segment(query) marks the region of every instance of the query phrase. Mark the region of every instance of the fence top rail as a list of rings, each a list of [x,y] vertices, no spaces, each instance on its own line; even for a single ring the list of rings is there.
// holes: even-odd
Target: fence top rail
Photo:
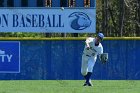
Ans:
[[[0,40],[3,40],[1,41],[6,40],[11,40],[9,41],[16,40],[84,40],[87,38],[85,37],[59,37],[45,38],[31,37],[0,37]],[[140,40],[140,37],[105,37],[104,41],[105,40]]]

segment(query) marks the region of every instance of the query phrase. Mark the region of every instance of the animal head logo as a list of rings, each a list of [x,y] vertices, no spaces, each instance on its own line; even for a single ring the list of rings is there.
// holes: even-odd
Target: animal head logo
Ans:
[[[70,24],[71,28],[73,28],[75,30],[82,30],[87,28],[90,27],[92,21],[90,19],[88,15],[82,12],[75,12],[71,14],[70,13],[69,18],[71,18],[71,20]]]

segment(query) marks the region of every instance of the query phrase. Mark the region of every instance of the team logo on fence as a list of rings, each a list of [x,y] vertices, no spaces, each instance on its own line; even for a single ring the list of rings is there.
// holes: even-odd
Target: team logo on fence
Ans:
[[[70,13],[69,18],[71,18],[71,20],[70,25],[72,29],[77,30],[82,30],[87,28],[90,27],[92,21],[90,19],[88,15],[82,12],[75,12],[71,14]]]
[[[11,60],[13,55],[11,54],[6,54],[5,51],[4,51],[0,49],[0,62],[11,62]]]
[[[0,73],[19,73],[20,71],[20,42],[13,41],[9,41],[3,42],[5,41],[0,41]]]

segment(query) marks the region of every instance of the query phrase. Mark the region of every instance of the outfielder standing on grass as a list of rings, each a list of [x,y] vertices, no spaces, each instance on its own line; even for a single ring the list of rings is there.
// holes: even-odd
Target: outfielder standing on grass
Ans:
[[[99,58],[102,63],[105,63],[108,59],[108,55],[107,53],[103,53],[103,47],[101,43],[99,43],[103,40],[104,36],[103,33],[98,33],[98,34],[95,38],[91,37],[87,38],[85,42],[85,46],[82,57],[81,72],[86,81],[85,82],[83,86],[93,86],[91,82],[90,78],[92,74],[93,68],[95,64],[97,57],[98,54],[99,56]]]

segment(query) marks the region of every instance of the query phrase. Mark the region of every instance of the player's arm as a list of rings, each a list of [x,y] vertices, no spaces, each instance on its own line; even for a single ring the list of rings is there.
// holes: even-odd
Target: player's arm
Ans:
[[[91,41],[90,37],[88,37],[85,42],[86,46],[88,50],[90,49],[90,45],[89,45]]]
[[[102,61],[101,58],[102,53],[103,55],[103,47],[101,47],[99,53],[98,52],[99,58],[99,60]]]
[[[100,51],[98,51],[99,59],[102,63],[103,60],[102,59],[103,50],[103,46],[102,48],[101,46]]]

